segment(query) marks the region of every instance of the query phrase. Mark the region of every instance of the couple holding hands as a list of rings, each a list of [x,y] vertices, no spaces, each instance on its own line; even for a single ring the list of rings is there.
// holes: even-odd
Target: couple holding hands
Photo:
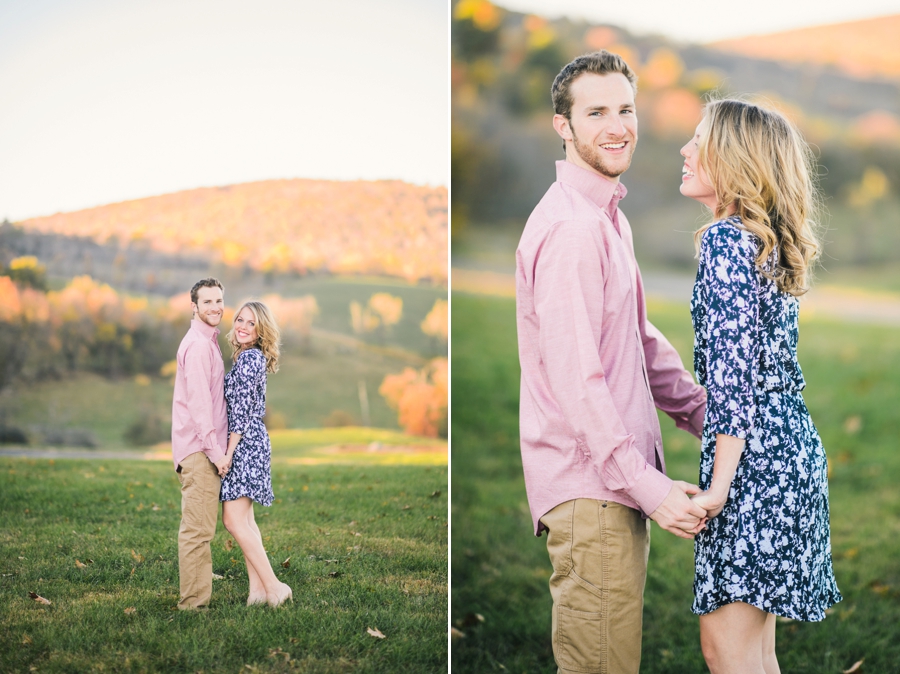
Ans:
[[[172,441],[174,466],[181,482],[182,517],[178,538],[180,590],[179,609],[197,609],[208,605],[212,588],[212,561],[210,543],[215,534],[220,500],[224,525],[243,550],[249,579],[248,605],[267,603],[274,607],[292,599],[292,588],[277,579],[269,562],[254,515],[253,501],[269,507],[274,501],[271,480],[271,446],[264,422],[267,374],[278,371],[280,330],[266,304],[255,301],[245,302],[235,315],[227,340],[232,348],[233,366],[226,375],[217,337],[224,310],[223,286],[215,278],[199,280],[190,292],[193,320],[178,350],[173,406]]]
[[[525,482],[536,535],[546,532],[551,574],[553,649],[559,672],[637,673],[640,667],[643,596],[649,548],[649,518],[674,535],[695,540],[694,612],[700,615],[701,649],[713,674],[775,674],[780,671],[775,652],[775,616],[808,621],[823,620],[826,608],[841,600],[832,569],[825,451],[801,395],[805,384],[797,359],[798,297],[808,290],[811,266],[819,251],[813,224],[817,197],[809,148],[791,123],[777,112],[736,99],[709,102],[696,132],[683,148],[682,194],[707,206],[713,218],[694,235],[700,263],[691,301],[697,385],[675,350],[647,318],[641,277],[634,255],[630,225],[618,205],[626,192],[618,177],[628,169],[637,139],[636,76],[619,56],[603,51],[577,58],[564,67],[553,82],[554,128],[563,140],[566,160],[557,162],[557,179],[530,216],[516,252],[517,322],[521,370],[520,433]],[[671,416],[679,427],[701,438],[699,486],[667,478],[656,407]]]

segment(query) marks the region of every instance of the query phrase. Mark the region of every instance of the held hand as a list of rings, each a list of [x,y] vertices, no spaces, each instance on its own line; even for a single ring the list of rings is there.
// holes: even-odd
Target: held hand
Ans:
[[[673,485],[665,499],[655,511],[650,514],[650,518],[657,522],[663,529],[679,537],[687,539],[693,539],[695,534],[702,530],[705,526],[706,510],[688,498],[687,493],[699,493],[699,488],[688,483],[677,481]]]
[[[707,510],[707,518],[711,519],[721,512],[727,500],[727,493],[723,495],[716,493],[711,490],[707,490],[698,493],[692,498],[692,502]]]
[[[223,456],[218,460],[214,462],[220,477],[224,477],[227,473],[231,465],[231,456]]]

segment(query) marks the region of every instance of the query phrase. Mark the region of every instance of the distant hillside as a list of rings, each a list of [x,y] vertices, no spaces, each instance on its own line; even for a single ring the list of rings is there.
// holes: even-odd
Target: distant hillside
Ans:
[[[410,280],[447,281],[447,189],[417,186],[397,181],[363,181],[345,182],[296,179],[265,181],[212,188],[202,188],[17,222],[26,231],[86,237],[102,243],[118,242],[121,246],[139,244],[163,253],[211,253],[214,260],[230,266],[277,272],[325,271],[338,274],[371,274],[395,276]]]
[[[809,63],[834,67],[850,75],[862,78],[882,77],[900,80],[900,51],[897,47],[897,41],[900,34],[900,14],[884,17],[801,29],[770,34],[715,42],[708,46],[750,57],[795,63]]]

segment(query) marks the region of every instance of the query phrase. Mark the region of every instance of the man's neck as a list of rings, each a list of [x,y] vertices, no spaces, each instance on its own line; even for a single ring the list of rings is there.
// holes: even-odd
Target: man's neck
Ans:
[[[597,176],[602,178],[616,185],[619,184],[619,176],[612,177],[604,174],[588,164],[575,152],[571,152],[567,149],[566,157],[565,161],[592,173]]]

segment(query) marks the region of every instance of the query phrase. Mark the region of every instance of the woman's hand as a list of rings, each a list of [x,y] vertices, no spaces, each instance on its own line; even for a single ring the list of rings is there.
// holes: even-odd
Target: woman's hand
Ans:
[[[691,498],[692,501],[707,511],[707,520],[717,516],[722,510],[727,500],[728,495],[727,491],[723,493],[711,489],[709,490],[700,492]]]

